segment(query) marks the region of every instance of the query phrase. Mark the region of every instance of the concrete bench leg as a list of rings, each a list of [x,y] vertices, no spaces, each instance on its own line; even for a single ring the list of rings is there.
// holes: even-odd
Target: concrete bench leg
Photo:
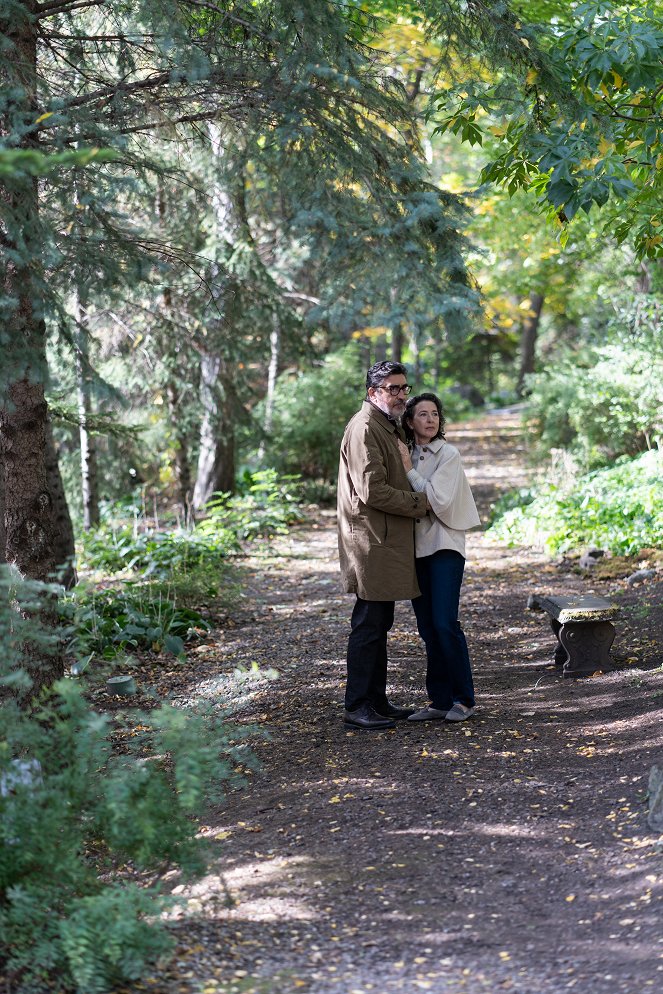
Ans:
[[[609,621],[582,622],[569,622],[562,625],[554,619],[550,622],[559,641],[555,653],[555,664],[563,666],[563,677],[589,676],[597,670],[606,671],[611,669],[609,651],[615,638],[615,628]]]
[[[562,626],[555,618],[550,618],[551,626],[556,638],[557,642],[554,655],[554,664],[561,667],[566,663],[569,658],[567,651],[561,643],[559,636]]]

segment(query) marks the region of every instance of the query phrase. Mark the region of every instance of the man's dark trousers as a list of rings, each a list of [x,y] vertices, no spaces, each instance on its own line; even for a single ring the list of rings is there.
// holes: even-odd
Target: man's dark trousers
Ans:
[[[386,689],[387,677],[387,637],[394,621],[395,601],[369,601],[357,597],[351,619],[351,632],[348,643],[347,660],[347,680],[345,698],[345,709],[352,712],[367,702],[379,712],[387,703]]]

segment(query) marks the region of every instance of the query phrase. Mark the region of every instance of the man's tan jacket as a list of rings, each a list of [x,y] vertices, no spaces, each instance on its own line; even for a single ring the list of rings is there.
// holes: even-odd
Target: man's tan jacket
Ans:
[[[411,491],[398,449],[397,438],[402,437],[398,426],[366,400],[361,409],[347,425],[341,446],[338,485],[338,534],[340,563],[344,590],[367,600],[385,601],[410,599],[419,595],[415,569],[414,538],[414,521],[426,514],[428,507],[427,495]]]

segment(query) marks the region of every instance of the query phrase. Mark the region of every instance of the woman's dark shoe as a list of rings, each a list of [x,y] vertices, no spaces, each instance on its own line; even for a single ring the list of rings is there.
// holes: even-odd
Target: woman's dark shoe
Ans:
[[[346,727],[373,730],[379,730],[395,728],[395,722],[390,718],[382,717],[368,704],[363,704],[359,708],[352,712],[344,710],[344,723]]]

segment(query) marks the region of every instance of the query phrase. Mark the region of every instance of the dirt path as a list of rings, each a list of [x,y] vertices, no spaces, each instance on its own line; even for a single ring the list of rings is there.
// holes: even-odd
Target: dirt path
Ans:
[[[328,512],[315,525],[299,528],[262,557],[249,561],[250,583],[244,620],[210,647],[222,660],[195,691],[213,700],[231,699],[239,722],[255,722],[270,738],[250,737],[262,765],[246,789],[231,792],[207,830],[218,848],[218,866],[189,892],[188,910],[176,926],[179,953],[167,972],[136,988],[171,994],[238,992],[337,994],[452,994],[509,991],[515,994],[638,994],[663,987],[663,850],[647,828],[645,799],[649,768],[663,756],[661,644],[649,636],[663,627],[654,587],[627,592],[623,581],[590,582],[536,554],[495,546],[476,533],[470,544],[462,611],[477,683],[478,714],[467,724],[403,724],[387,733],[345,732],[341,717],[350,598],[339,593],[334,517]],[[554,640],[545,616],[524,610],[532,591],[577,591],[591,588],[624,604],[614,651],[621,668],[609,675],[582,681],[562,680],[550,664]],[[448,434],[461,450],[475,493],[483,507],[500,490],[524,480],[515,416],[500,416]],[[409,604],[399,604],[390,643],[390,696],[395,703],[424,704],[424,659]],[[247,671],[240,685],[231,676],[238,666]]]

